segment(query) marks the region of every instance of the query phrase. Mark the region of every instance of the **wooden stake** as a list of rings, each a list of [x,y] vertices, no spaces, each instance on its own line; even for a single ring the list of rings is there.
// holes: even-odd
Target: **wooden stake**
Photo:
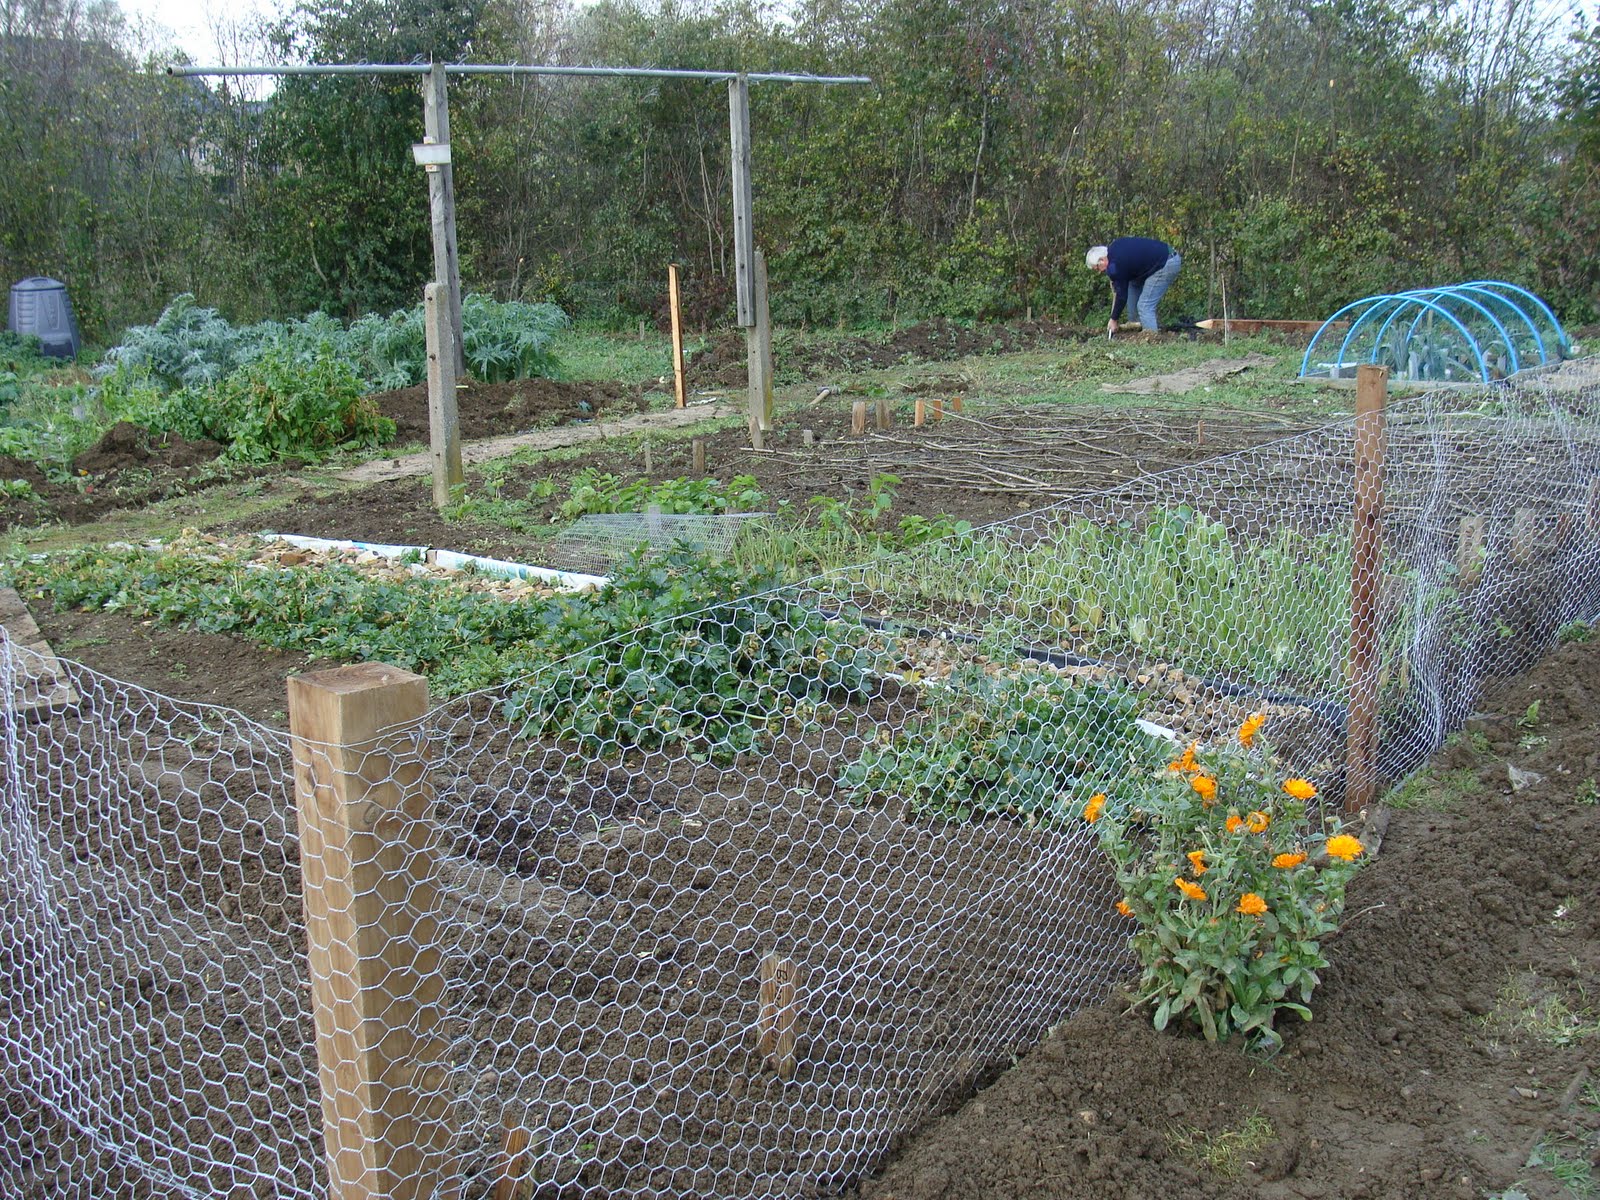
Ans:
[[[1486,538],[1487,520],[1484,515],[1462,517],[1459,523],[1456,556],[1456,564],[1462,585],[1469,587],[1475,585],[1481,577],[1483,566],[1483,548]]]
[[[703,477],[706,472],[706,446],[705,439],[697,437],[692,439],[691,445],[692,453],[692,470],[697,477]]]
[[[686,381],[683,346],[679,273],[678,264],[669,264],[669,303],[674,381],[675,408],[686,408]]]
[[[814,431],[808,428],[802,429],[802,445],[806,448],[813,448],[815,441]]]
[[[491,1193],[491,1200],[524,1200],[524,1180],[527,1173],[527,1150],[529,1143],[529,1132],[519,1125],[508,1125],[505,1131],[501,1156],[496,1180]]]
[[[441,510],[453,502],[455,490],[464,483],[458,419],[456,359],[449,310],[448,290],[442,283],[426,284],[424,296],[433,504]]]
[[[935,396],[932,403],[932,420],[936,423],[943,419],[943,397]]]
[[[886,397],[879,396],[876,401],[875,423],[878,430],[888,430],[891,425],[891,415],[889,403]]]
[[[764,252],[757,250],[754,254],[754,269],[756,320],[756,353],[759,363],[761,384],[759,397],[752,397],[758,404],[758,415],[762,430],[769,432],[773,429],[774,383],[773,336],[770,312],[768,271]]]
[[[292,676],[287,684],[307,940],[330,1200],[423,1200],[443,1194],[445,1154],[453,1131],[446,1118],[449,1045],[434,1032],[445,1028],[439,943],[436,860],[424,754],[397,748],[427,710],[427,683],[421,677],[388,665],[367,663]]]
[[[866,425],[866,401],[858,400],[853,403],[852,410],[852,434],[860,436],[865,433]]]
[[[953,413],[960,414],[963,410],[963,397],[959,395],[952,397],[951,405]]]
[[[919,398],[915,401],[914,412],[914,426],[922,427],[926,422],[926,403],[924,399]]]
[[[653,457],[650,443],[646,441],[643,446],[643,460],[644,474],[648,477],[653,476],[654,472],[653,467]]]
[[[798,972],[794,963],[774,952],[763,959],[760,965],[758,1035],[758,1053],[782,1080],[792,1079],[795,1067],[795,1035],[797,1019],[795,996]]]
[[[1376,755],[1378,730],[1379,616],[1383,542],[1385,420],[1388,368],[1364,364],[1357,371],[1353,546],[1351,594],[1350,699],[1347,731],[1345,813],[1351,817],[1368,808],[1376,792]]]
[[[1534,556],[1534,545],[1537,520],[1534,510],[1525,506],[1514,510],[1511,539],[1511,552],[1514,560],[1523,563],[1530,561]]]

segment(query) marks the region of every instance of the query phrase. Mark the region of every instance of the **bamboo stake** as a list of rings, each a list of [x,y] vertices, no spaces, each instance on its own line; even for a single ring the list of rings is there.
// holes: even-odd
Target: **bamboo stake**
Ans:
[[[669,264],[669,301],[674,379],[675,408],[685,408],[687,400],[682,330],[680,288],[678,263]]]

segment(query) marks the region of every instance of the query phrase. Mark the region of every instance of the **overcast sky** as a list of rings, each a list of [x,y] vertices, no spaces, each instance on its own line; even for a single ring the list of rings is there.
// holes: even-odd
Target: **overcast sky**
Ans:
[[[174,43],[186,51],[194,63],[201,65],[233,64],[239,61],[234,46],[220,47],[212,29],[219,18],[224,22],[245,25],[258,15],[275,16],[287,7],[288,0],[118,0],[119,6],[131,18],[170,30],[171,37],[159,40]]]

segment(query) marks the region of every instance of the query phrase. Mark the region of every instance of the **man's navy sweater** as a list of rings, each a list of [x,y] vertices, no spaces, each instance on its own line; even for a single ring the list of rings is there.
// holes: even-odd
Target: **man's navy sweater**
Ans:
[[[1130,283],[1142,283],[1165,265],[1174,250],[1166,243],[1156,239],[1137,237],[1122,237],[1109,244],[1106,274],[1114,289],[1114,305],[1111,315],[1111,320],[1119,320],[1125,307]]]

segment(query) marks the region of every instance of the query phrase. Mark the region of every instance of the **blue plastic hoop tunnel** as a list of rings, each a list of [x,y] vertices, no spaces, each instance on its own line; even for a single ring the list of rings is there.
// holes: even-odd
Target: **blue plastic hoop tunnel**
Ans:
[[[1551,309],[1534,293],[1505,281],[1475,280],[1443,287],[1373,295],[1344,306],[1327,319],[1312,337],[1302,361],[1300,376],[1331,374],[1336,378],[1362,362],[1386,365],[1394,378],[1435,382],[1494,382],[1533,367],[1560,363],[1571,351],[1567,336]]]

